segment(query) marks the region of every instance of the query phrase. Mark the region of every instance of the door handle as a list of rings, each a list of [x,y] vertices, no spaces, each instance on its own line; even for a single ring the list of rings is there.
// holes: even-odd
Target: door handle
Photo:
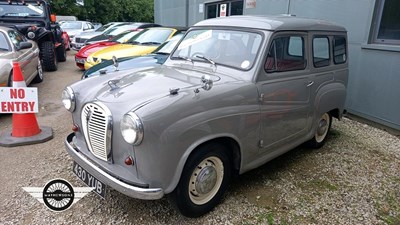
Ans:
[[[307,85],[307,87],[311,87],[314,83],[314,81],[310,81]]]

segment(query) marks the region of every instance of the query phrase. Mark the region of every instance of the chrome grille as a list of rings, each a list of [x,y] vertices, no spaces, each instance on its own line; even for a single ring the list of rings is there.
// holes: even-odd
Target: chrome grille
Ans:
[[[111,161],[111,147],[112,125],[112,118],[111,113],[106,106],[101,103],[87,103],[83,108],[81,116],[83,132],[89,149],[95,156],[103,160],[107,161]]]

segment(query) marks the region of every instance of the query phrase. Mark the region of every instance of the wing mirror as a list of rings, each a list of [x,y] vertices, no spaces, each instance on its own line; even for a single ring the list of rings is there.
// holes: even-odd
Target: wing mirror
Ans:
[[[20,42],[18,48],[18,50],[27,49],[32,48],[33,44],[32,46],[32,43],[28,42]]]
[[[203,75],[201,79],[201,86],[204,90],[208,91],[212,88],[213,84],[213,81],[209,75]]]

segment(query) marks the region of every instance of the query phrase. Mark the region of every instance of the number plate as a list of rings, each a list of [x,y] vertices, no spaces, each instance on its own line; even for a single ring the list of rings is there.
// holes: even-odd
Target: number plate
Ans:
[[[92,190],[102,198],[105,198],[105,195],[106,185],[104,184],[93,176],[78,164],[74,161],[73,167],[73,171],[76,176],[80,179],[87,185],[90,187],[94,187],[96,189]]]

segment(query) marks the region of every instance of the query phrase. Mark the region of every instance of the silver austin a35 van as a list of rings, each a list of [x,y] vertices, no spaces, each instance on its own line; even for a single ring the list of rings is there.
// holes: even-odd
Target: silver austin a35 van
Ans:
[[[201,21],[191,27],[163,65],[155,68],[137,68],[83,80],[66,87],[62,94],[62,100],[65,106],[73,115],[73,132],[65,140],[66,149],[74,160],[73,172],[88,185],[95,187],[95,192],[104,197],[106,185],[130,197],[142,199],[160,199],[166,194],[174,194],[180,212],[187,217],[197,217],[210,211],[221,199],[232,176],[243,173],[259,166],[305,142],[317,148],[322,146],[329,132],[333,117],[341,119],[344,109],[348,74],[347,43],[346,30],[342,27],[326,21],[285,16],[269,17],[234,16]]]

